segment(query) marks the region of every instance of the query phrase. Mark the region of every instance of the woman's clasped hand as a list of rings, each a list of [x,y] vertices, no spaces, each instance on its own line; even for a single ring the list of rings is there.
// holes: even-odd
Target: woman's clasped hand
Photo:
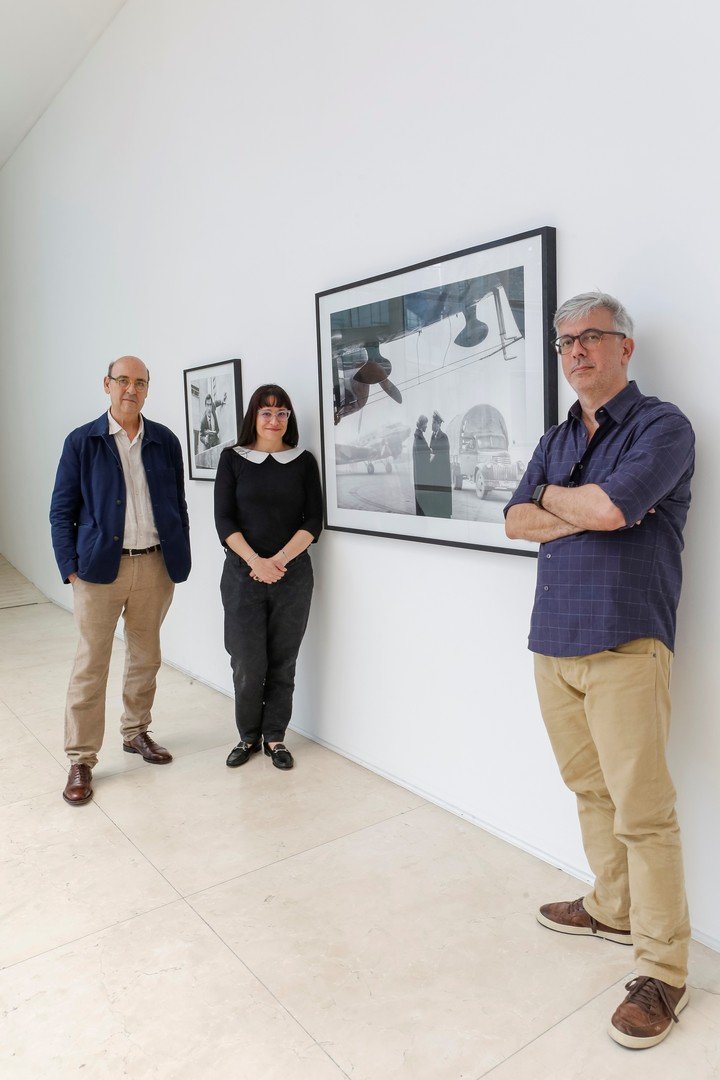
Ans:
[[[281,580],[286,571],[285,565],[281,562],[279,557],[265,559],[259,558],[253,561],[251,566],[250,575],[253,580],[266,584],[272,584]]]

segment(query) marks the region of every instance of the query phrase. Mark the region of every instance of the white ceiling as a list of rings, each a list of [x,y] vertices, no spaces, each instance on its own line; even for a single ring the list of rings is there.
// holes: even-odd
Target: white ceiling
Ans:
[[[8,159],[127,0],[0,0],[0,169]]]

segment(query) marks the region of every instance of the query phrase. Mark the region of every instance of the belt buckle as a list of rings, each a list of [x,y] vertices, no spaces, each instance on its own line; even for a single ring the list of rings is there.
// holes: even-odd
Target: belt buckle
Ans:
[[[140,549],[129,549],[128,553],[130,557],[137,557],[142,554],[145,553]]]

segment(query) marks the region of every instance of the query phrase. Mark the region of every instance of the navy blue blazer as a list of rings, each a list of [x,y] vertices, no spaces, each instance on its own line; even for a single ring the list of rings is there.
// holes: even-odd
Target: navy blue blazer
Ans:
[[[120,458],[114,438],[109,432],[108,414],[104,413],[100,418],[71,432],[65,441],[57,472],[51,503],[50,518],[54,553],[64,582],[73,572],[87,582],[103,584],[115,581],[119,570],[126,510],[126,487]],[[184,492],[182,453],[178,439],[166,426],[144,419],[141,457],[146,473],[155,522],[168,574],[175,583],[187,580],[191,565],[188,516]]]

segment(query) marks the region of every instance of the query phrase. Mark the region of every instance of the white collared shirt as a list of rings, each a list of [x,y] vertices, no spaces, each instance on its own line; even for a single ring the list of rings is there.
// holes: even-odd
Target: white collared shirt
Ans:
[[[142,440],[144,435],[144,422],[141,414],[138,433],[131,442],[125,430],[114,418],[108,409],[109,432],[114,437],[119,454],[126,486],[126,503],[123,548],[146,548],[159,544],[159,535],[156,529],[146,474],[141,457]]]

